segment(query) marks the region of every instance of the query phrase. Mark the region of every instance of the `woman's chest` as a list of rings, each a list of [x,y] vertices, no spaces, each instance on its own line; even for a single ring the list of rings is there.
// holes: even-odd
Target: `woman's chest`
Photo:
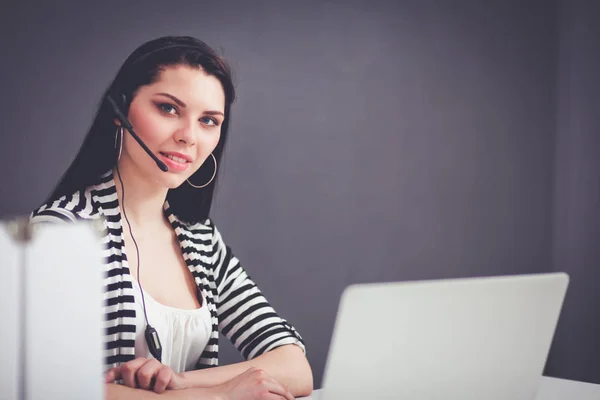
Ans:
[[[190,310],[200,308],[201,302],[193,275],[185,261],[178,242],[175,238],[156,240],[151,237],[144,237],[140,240],[136,238],[137,245],[129,235],[125,235],[126,264],[134,280],[138,281],[144,291],[159,303],[171,307]]]

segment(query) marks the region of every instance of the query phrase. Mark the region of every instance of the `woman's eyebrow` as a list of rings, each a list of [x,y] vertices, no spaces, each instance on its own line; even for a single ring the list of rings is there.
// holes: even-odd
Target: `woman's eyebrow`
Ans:
[[[157,93],[157,95],[160,95],[165,96],[171,99],[180,106],[184,108],[186,107],[186,104],[182,101],[176,97],[170,94],[166,93]]]
[[[219,115],[224,116],[224,114],[220,111],[205,111],[204,114],[213,115]]]
[[[157,93],[157,95],[161,95],[167,97],[171,99],[176,103],[183,108],[185,108],[186,104],[175,96],[172,95],[167,93]],[[205,111],[204,114],[213,115],[219,115],[224,116],[224,113],[220,111],[214,111],[210,110],[212,111]]]

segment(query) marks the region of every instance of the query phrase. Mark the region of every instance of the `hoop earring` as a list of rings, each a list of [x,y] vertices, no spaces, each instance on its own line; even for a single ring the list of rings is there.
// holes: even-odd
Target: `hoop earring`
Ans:
[[[211,178],[206,184],[199,186],[192,183],[187,179],[188,184],[195,188],[203,188],[210,184],[212,182],[216,175],[217,169],[217,162],[215,156],[211,153],[210,155],[212,156],[214,163],[214,169],[213,174]]]
[[[122,151],[123,139],[123,126],[118,126],[115,135],[115,150],[117,150],[118,145],[118,150],[117,163],[120,159]],[[117,141],[119,144],[117,145]]]

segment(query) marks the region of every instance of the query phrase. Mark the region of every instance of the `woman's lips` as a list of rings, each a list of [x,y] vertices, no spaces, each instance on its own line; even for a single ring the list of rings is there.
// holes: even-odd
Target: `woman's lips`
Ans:
[[[160,156],[169,169],[171,172],[171,170],[179,172],[183,171],[187,169],[190,163],[182,158],[168,153],[162,153],[161,151]]]

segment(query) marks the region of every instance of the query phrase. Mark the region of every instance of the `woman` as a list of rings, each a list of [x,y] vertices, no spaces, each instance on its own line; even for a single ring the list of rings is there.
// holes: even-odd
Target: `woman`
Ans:
[[[143,44],[128,57],[104,95],[97,114],[77,156],[46,203],[32,213],[31,223],[99,220],[104,228],[105,282],[105,365],[107,398],[148,398],[158,395],[169,398],[268,399],[289,399],[310,394],[312,390],[312,372],[306,359],[303,340],[296,330],[275,312],[226,245],[209,215],[216,180],[216,172],[226,144],[232,103],[235,96],[229,66],[208,45],[192,37],[164,37]],[[225,334],[247,361],[218,367],[218,333]],[[126,129],[128,121],[147,149]],[[119,118],[115,106],[128,120]],[[161,163],[167,166],[166,172],[157,167]]]

